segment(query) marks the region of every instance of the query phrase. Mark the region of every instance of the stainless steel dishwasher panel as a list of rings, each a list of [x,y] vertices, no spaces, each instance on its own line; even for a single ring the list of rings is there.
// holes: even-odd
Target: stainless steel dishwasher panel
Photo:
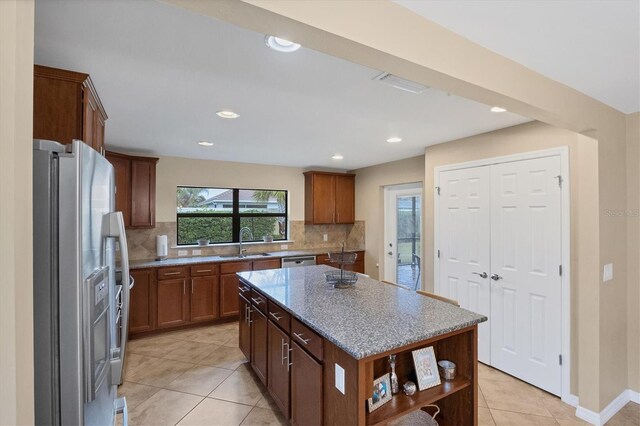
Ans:
[[[316,256],[297,256],[295,257],[288,257],[282,258],[281,265],[282,268],[287,268],[309,266],[316,265]]]

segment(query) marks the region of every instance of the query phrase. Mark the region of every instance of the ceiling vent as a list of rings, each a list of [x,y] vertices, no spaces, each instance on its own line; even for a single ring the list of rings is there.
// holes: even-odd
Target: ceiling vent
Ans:
[[[398,89],[406,91],[413,93],[418,94],[422,93],[430,87],[408,80],[404,79],[390,73],[385,72],[373,78],[373,80],[377,80]]]

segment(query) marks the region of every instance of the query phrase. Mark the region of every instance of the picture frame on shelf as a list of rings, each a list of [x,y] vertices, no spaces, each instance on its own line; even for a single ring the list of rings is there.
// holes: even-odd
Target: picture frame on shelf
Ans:
[[[412,351],[413,358],[417,380],[418,388],[421,391],[434,387],[441,384],[441,380],[435,353],[433,346],[429,346],[418,350]]]
[[[391,384],[390,377],[389,373],[388,373],[374,380],[372,390],[372,397],[368,399],[368,404],[369,412],[372,412],[392,399]]]

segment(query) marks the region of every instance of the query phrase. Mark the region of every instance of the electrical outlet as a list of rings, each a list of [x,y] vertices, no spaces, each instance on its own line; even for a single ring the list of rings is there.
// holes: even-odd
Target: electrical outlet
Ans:
[[[188,251],[186,250],[178,250],[178,255],[179,257],[183,257],[188,255]]]
[[[345,371],[341,366],[336,363],[335,366],[335,387],[343,394],[345,394]]]
[[[202,252],[201,251],[200,249],[193,249],[192,251],[192,255],[195,256],[200,256]]]
[[[282,250],[286,250],[288,249],[288,245],[286,244],[282,244],[281,246],[280,244],[280,249]]]
[[[326,242],[328,241],[328,234],[324,233],[326,234],[323,234],[323,241]]]
[[[613,279],[613,265],[614,264],[611,263],[604,265],[603,272],[603,282],[605,282],[609,281]]]
[[[120,251],[120,245],[118,241],[116,241],[115,244],[115,249],[116,251]]]

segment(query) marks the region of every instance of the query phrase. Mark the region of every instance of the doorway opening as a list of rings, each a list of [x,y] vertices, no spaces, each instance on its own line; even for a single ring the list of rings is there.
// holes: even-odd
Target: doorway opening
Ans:
[[[384,214],[385,220],[384,235],[384,279],[407,287],[413,290],[420,289],[422,280],[422,214],[423,186],[421,182],[386,186],[384,190]]]

